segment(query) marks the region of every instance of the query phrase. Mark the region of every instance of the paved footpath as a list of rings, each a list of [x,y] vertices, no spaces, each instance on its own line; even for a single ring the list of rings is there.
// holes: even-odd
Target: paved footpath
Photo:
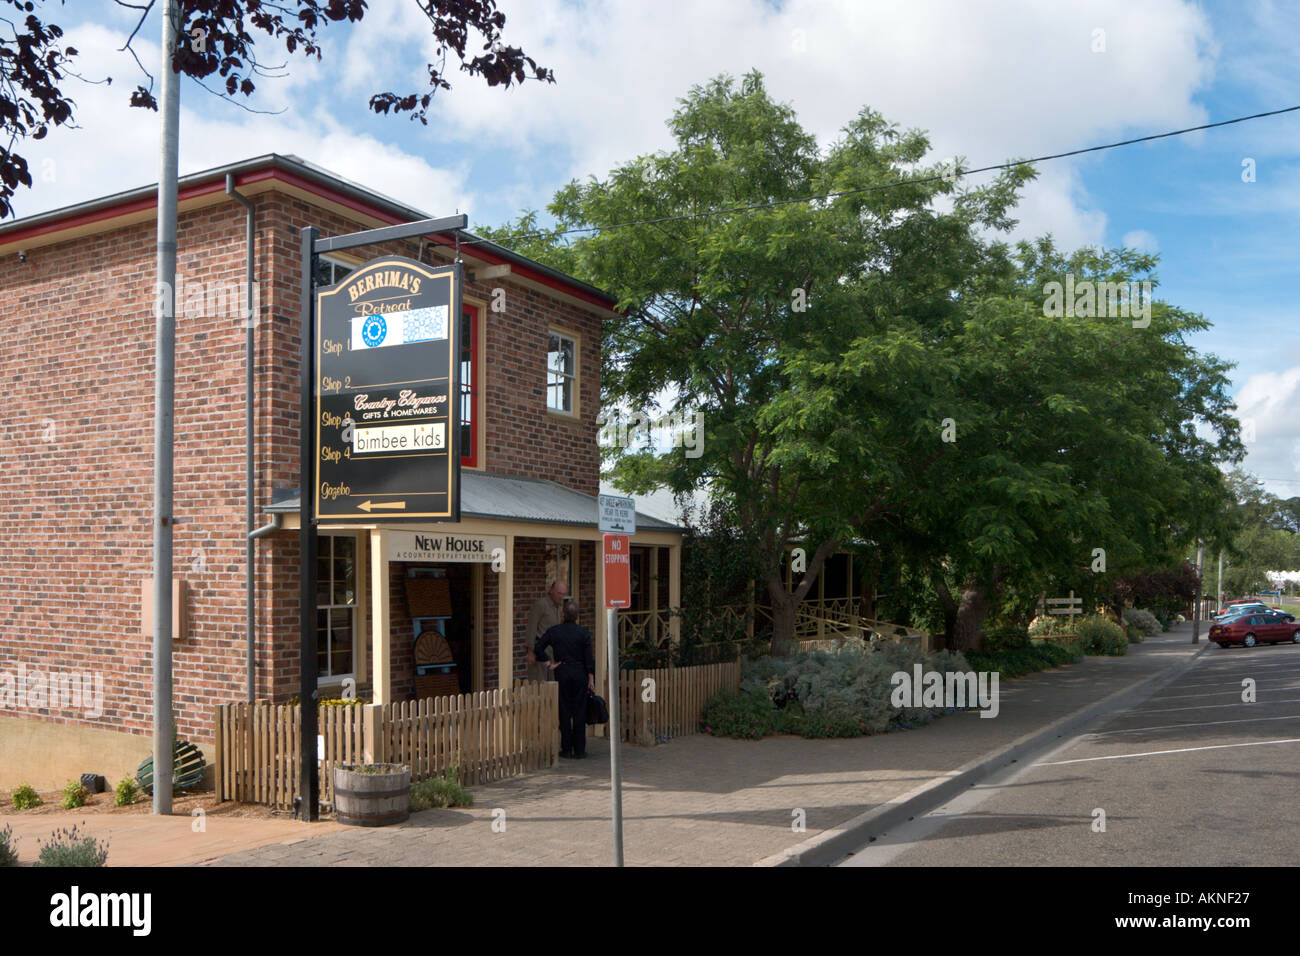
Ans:
[[[918,729],[872,737],[820,741],[783,736],[750,742],[693,735],[653,748],[623,747],[625,860],[628,865],[751,865],[778,854],[923,785],[949,777],[958,768],[1097,701],[1185,661],[1207,644],[1191,645],[1189,624],[1141,644],[1123,658],[1088,658],[1082,663],[1002,683],[1000,715],[986,720],[973,711],[950,715]],[[370,829],[293,823],[311,836],[228,854],[212,864],[238,866],[607,865],[611,858],[608,746],[599,739],[590,741],[588,760],[561,762],[549,770],[473,789],[473,808],[423,811],[400,826]],[[801,815],[807,829],[799,833],[793,824]]]
[[[38,856],[41,842],[48,841],[55,831],[77,825],[78,832],[108,843],[108,866],[173,866],[195,864],[251,848],[303,839],[306,825],[289,819],[254,819],[226,817],[216,812],[208,814],[201,824],[189,815],[155,817],[146,813],[110,814],[67,811],[41,814],[16,812],[0,815],[0,829],[11,826],[20,861],[31,862]],[[347,829],[339,824],[318,824],[321,836]]]

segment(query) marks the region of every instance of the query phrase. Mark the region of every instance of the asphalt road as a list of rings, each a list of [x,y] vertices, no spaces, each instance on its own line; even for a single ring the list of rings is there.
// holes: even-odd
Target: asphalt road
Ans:
[[[874,841],[840,863],[844,866],[1024,866],[1297,865],[1300,855],[1300,644],[1248,648],[1209,648],[1184,674],[1135,706],[1101,717],[1082,733],[1019,767],[1012,767],[926,815]],[[1245,680],[1255,681],[1255,703],[1243,702]]]

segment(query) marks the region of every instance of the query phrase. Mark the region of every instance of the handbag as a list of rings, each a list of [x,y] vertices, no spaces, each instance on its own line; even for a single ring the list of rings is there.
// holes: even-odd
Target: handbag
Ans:
[[[589,689],[586,708],[586,725],[593,725],[603,724],[609,722],[609,712],[606,700]]]

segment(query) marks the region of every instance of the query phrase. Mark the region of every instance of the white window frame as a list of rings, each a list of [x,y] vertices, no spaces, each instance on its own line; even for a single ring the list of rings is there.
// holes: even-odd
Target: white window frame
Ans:
[[[356,679],[356,667],[358,659],[358,628],[360,600],[360,589],[362,582],[361,565],[361,544],[358,533],[350,532],[336,532],[318,531],[318,550],[320,542],[335,538],[350,538],[353,542],[353,599],[351,604],[316,604],[316,612],[326,611],[327,629],[325,651],[328,663],[332,643],[329,638],[330,619],[334,610],[350,610],[352,619],[351,624],[352,643],[351,656],[353,667],[348,673],[318,674],[318,684],[327,685],[341,684],[345,679],[351,678]],[[318,647],[318,671],[321,665],[320,652]],[[333,591],[331,578],[330,598],[332,602]],[[333,551],[331,546],[330,563],[332,568]]]
[[[546,409],[548,413],[566,418],[580,418],[581,335],[562,328],[550,327],[547,332],[545,371],[546,379]],[[549,341],[552,335],[569,341],[573,347],[573,369],[571,374],[556,371],[551,368]],[[562,386],[568,384],[570,391],[570,408],[566,410],[552,405],[551,400],[552,389]],[[562,382],[557,385],[550,382],[553,375],[562,376]]]

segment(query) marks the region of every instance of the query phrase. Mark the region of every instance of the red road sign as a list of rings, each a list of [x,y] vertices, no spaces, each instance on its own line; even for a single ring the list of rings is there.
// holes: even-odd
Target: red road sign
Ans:
[[[605,608],[630,607],[630,548],[628,535],[605,533],[603,537],[604,603]]]

